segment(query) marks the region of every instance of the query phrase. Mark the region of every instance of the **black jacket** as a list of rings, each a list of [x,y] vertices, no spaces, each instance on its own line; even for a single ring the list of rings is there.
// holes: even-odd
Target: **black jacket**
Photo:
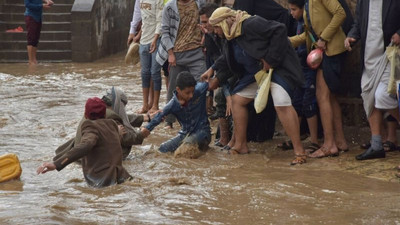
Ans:
[[[301,67],[296,53],[288,40],[285,26],[281,23],[265,19],[258,16],[252,16],[244,21],[242,27],[242,35],[236,38],[235,39],[238,44],[247,54],[256,59],[264,59],[274,69],[274,73],[279,74],[287,83],[292,89],[303,84],[304,80]],[[216,75],[219,81],[223,83],[227,80],[232,73],[240,79],[244,71],[241,65],[234,60],[232,50],[228,42],[223,49],[223,55],[215,62],[215,69],[224,71],[224,70],[229,69],[231,73],[217,73]]]
[[[233,8],[237,10],[241,10],[245,11],[251,15],[257,15],[263,17],[264,19],[277,21],[285,24],[288,31],[289,36],[295,35],[297,22],[290,14],[288,9],[285,8],[273,0],[235,0]]]
[[[388,46],[391,41],[391,37],[396,33],[400,35],[400,0],[383,0],[382,13],[382,26],[384,38],[384,46]],[[366,40],[368,27],[369,7],[369,0],[358,0],[356,10],[356,14],[353,26],[352,27],[347,36],[354,38],[357,40],[361,40],[361,66],[363,71],[364,63],[364,55],[366,44]]]

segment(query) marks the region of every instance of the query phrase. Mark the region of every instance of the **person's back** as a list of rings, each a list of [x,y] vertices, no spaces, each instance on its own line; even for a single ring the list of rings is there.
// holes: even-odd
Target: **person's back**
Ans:
[[[95,144],[88,154],[82,158],[82,168],[85,178],[89,185],[94,186],[107,186],[122,182],[130,176],[126,170],[122,167],[122,150],[120,142],[120,138],[117,125],[114,120],[108,119],[101,119],[97,120],[87,120],[82,123],[82,136],[81,143],[76,146],[78,148],[94,142]]]
[[[45,162],[37,169],[37,173],[39,174],[54,170],[60,171],[68,165],[78,160],[81,160],[83,173],[86,181],[90,186],[98,187],[102,187],[121,183],[131,178],[128,172],[122,167],[122,150],[120,142],[121,136],[123,132],[114,120],[108,119],[104,119],[106,110],[106,104],[100,99],[95,97],[87,100],[85,107],[85,117],[87,120],[83,121],[81,128],[81,141],[60,157],[52,162]]]

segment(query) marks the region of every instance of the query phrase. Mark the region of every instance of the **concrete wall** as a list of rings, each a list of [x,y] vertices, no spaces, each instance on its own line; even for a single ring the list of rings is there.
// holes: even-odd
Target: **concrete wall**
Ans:
[[[71,20],[72,46],[72,61],[81,62],[90,62],[105,56],[119,52],[126,49],[126,42],[129,31],[134,5],[134,0],[75,0],[72,10]]]

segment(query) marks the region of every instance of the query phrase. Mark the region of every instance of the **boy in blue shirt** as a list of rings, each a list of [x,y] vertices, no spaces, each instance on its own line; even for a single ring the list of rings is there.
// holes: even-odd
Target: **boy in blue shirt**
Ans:
[[[167,104],[162,111],[154,117],[142,131],[148,135],[157,125],[161,123],[162,119],[169,114],[172,114],[176,117],[182,128],[179,132],[177,136],[161,144],[159,151],[162,152],[173,152],[182,144],[197,144],[200,150],[204,150],[207,149],[211,139],[210,127],[207,115],[206,106],[206,95],[208,88],[208,83],[201,82],[197,83],[193,76],[188,71],[184,71],[178,74],[176,84],[176,89],[171,100]]]

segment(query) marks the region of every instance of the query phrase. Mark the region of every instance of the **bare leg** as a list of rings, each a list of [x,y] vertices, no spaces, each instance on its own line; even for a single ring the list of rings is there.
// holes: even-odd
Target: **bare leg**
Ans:
[[[37,63],[36,55],[37,51],[37,47],[31,46],[33,45],[28,45],[27,47],[28,55],[29,65],[36,65]]]
[[[344,135],[343,127],[342,122],[342,113],[340,105],[338,102],[336,97],[332,94],[331,97],[331,102],[333,113],[333,119],[334,129],[336,136],[336,142],[337,148],[342,150],[346,150],[348,149],[348,145]]]
[[[324,79],[322,70],[319,69],[317,72],[316,85],[316,95],[317,99],[320,109],[321,120],[324,132],[324,142],[321,148],[309,156],[313,158],[327,156],[325,155],[337,154],[338,150],[334,140],[333,127],[333,121],[332,106],[330,101],[331,99],[331,94],[329,89]]]
[[[160,91],[154,91],[153,98],[153,104],[150,110],[150,112],[154,112],[158,110],[159,110],[159,105]]]
[[[138,113],[144,113],[148,112],[149,106],[148,107],[149,92],[149,88],[142,88],[143,100],[143,104],[142,109],[137,112]]]
[[[315,115],[307,119],[308,127],[309,127],[311,143],[319,144],[318,143],[318,120],[317,115]]]
[[[397,144],[397,138],[396,134],[397,124],[398,126],[397,122],[393,121],[387,121],[387,136],[386,141],[389,141],[395,144]]]
[[[305,155],[305,152],[300,139],[300,129],[299,122],[296,111],[294,110],[293,106],[278,106],[276,107],[275,107],[278,117],[281,122],[286,133],[288,135],[292,142],[294,150],[295,155]]]
[[[220,136],[219,142],[223,145],[224,145],[228,144],[229,138],[229,124],[227,119],[225,118],[219,118]]]
[[[235,132],[234,131],[235,138],[235,142],[233,146],[231,147],[234,149],[239,153],[246,153],[250,150],[248,150],[247,141],[247,135],[248,115],[247,104],[249,104],[253,99],[242,97],[236,94],[232,96],[233,103],[232,107],[233,115],[234,126]]]
[[[371,135],[381,135],[381,131],[383,123],[382,120],[382,112],[379,110],[375,108],[374,108],[369,118],[368,119],[371,131]]]
[[[152,80],[151,79],[149,92],[148,103],[148,109],[151,109],[153,105],[154,91],[154,85]]]

